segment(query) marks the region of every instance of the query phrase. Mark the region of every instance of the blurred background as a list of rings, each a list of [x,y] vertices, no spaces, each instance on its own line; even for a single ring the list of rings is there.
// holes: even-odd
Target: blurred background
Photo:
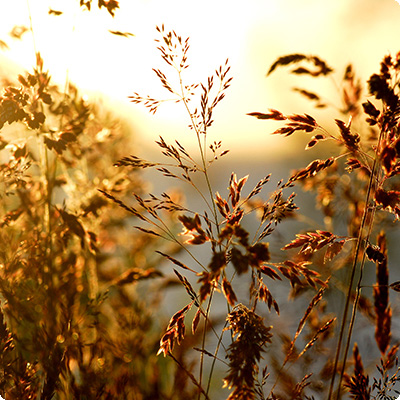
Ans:
[[[340,0],[334,1],[304,0],[252,0],[247,2],[206,0],[201,2],[150,0],[122,0],[114,18],[104,9],[98,10],[95,3],[91,12],[83,11],[79,6],[79,1],[15,0],[4,5],[0,16],[1,66],[5,74],[21,69],[29,69],[35,64],[35,49],[40,52],[48,69],[56,82],[62,85],[67,78],[91,97],[102,97],[118,112],[131,122],[133,135],[137,144],[145,151],[151,151],[154,141],[160,134],[168,140],[176,138],[189,148],[194,141],[187,129],[185,110],[171,102],[160,108],[155,117],[143,107],[130,104],[128,97],[134,92],[159,98],[168,98],[168,93],[163,89],[151,68],[164,68],[154,41],[158,37],[155,26],[163,24],[183,37],[190,37],[189,68],[186,74],[188,83],[204,81],[228,58],[234,80],[224,100],[216,110],[214,127],[210,132],[209,142],[222,139],[224,147],[231,150],[231,157],[243,158],[292,156],[298,150],[290,145],[290,141],[269,134],[276,128],[272,123],[257,120],[245,114],[255,111],[264,112],[269,108],[275,108],[285,113],[312,113],[312,106],[298,94],[291,91],[292,86],[314,86],[316,91],[332,101],[337,101],[338,89],[334,80],[321,78],[315,80],[301,76],[291,76],[284,70],[279,70],[267,78],[266,73],[277,57],[293,53],[317,55],[326,61],[335,71],[339,83],[347,63],[352,63],[362,82],[378,69],[382,57],[389,53],[396,54],[400,47],[400,5],[394,0]],[[134,36],[123,37],[111,34],[109,31],[131,32]],[[24,29],[32,26],[34,35]],[[63,13],[56,16],[51,10]]]
[[[0,17],[0,75],[15,81],[19,72],[32,69],[36,63],[35,53],[39,51],[55,83],[63,87],[69,82],[77,86],[89,100],[101,102],[126,121],[133,141],[126,146],[126,155],[132,154],[151,159],[160,149],[153,143],[161,134],[167,142],[177,139],[187,150],[197,150],[197,141],[187,126],[189,121],[184,107],[173,102],[162,104],[154,116],[145,107],[131,103],[128,97],[135,92],[158,99],[169,98],[152,69],[159,68],[167,74],[168,69],[161,59],[155,39],[160,37],[155,28],[164,24],[167,31],[173,29],[183,38],[190,37],[189,68],[185,73],[186,84],[204,82],[228,57],[233,82],[214,114],[215,123],[209,133],[208,143],[221,140],[223,149],[230,149],[230,155],[218,162],[212,189],[224,191],[232,170],[240,177],[250,173],[248,189],[269,173],[274,175],[268,190],[274,190],[276,182],[289,174],[291,168],[304,167],[311,160],[318,157],[318,148],[306,153],[302,150],[308,141],[304,132],[285,139],[271,134],[280,124],[269,121],[261,121],[247,115],[252,112],[267,112],[268,108],[278,109],[285,114],[310,113],[323,125],[334,128],[333,120],[341,117],[340,85],[346,66],[351,62],[362,84],[379,69],[383,56],[400,52],[400,5],[394,0],[288,0],[210,1],[121,0],[114,18],[104,9],[98,11],[95,0],[91,12],[83,10],[77,1],[15,0],[3,5]],[[283,67],[267,77],[268,69],[278,57],[295,53],[320,56],[335,72],[332,77],[312,79],[308,76],[293,76]],[[321,94],[323,100],[337,107],[317,110],[292,87],[303,87]],[[311,226],[323,229],[322,213],[315,213],[314,196],[306,195],[295,202],[318,223]],[[171,290],[167,303],[169,315],[176,311],[176,302],[186,302],[186,295],[179,287],[179,297]],[[291,229],[283,229],[273,248],[278,248],[292,239],[298,227],[293,223]],[[169,187],[171,181],[150,176],[157,191],[161,192]],[[199,198],[186,192],[192,208],[199,209]],[[395,260],[400,258],[399,246],[391,246]],[[109,31],[125,33],[116,36]],[[392,280],[400,279],[394,275]]]

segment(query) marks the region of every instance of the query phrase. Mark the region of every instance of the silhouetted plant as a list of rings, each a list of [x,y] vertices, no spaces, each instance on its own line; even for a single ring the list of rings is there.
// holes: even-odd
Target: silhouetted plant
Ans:
[[[219,141],[210,142],[208,134],[213,124],[213,113],[232,81],[228,61],[202,84],[185,82],[190,40],[158,26],[161,37],[157,42],[163,60],[178,77],[178,87],[170,84],[169,75],[158,69],[153,70],[170,97],[163,100],[135,93],[130,97],[133,103],[144,104],[153,114],[164,101],[173,101],[184,106],[199,153],[191,155],[180,142],[168,143],[161,137],[156,143],[167,162],[149,161],[122,153],[127,140],[122,125],[83,99],[72,85],[63,93],[52,83],[38,52],[35,71],[19,76],[19,84],[6,83],[0,101],[0,186],[0,240],[8,245],[0,247],[0,393],[11,399],[85,398],[90,399],[210,399],[212,386],[226,387],[228,399],[304,399],[319,398],[392,399],[399,372],[397,356],[399,345],[392,336],[392,311],[388,291],[400,292],[400,282],[391,282],[386,235],[390,235],[390,227],[400,219],[400,192],[397,187],[400,162],[398,75],[400,70],[400,55],[384,57],[379,74],[372,75],[367,84],[373,99],[362,102],[362,87],[350,64],[345,70],[335,132],[325,128],[308,114],[286,115],[275,109],[248,114],[259,119],[281,121],[284,125],[273,133],[288,136],[302,132],[312,135],[305,148],[310,151],[323,142],[337,145],[337,154],[324,159],[316,158],[278,183],[266,197],[263,193],[272,179],[269,173],[247,192],[245,186],[248,178],[230,174],[227,194],[220,194],[212,185],[211,170],[215,162],[228,153]],[[278,252],[270,244],[279,224],[286,226],[299,215],[292,187],[296,185],[314,193],[326,226],[302,230]],[[138,171],[149,168],[192,189],[204,204],[193,211],[176,192],[146,195]],[[269,69],[268,76],[280,67],[293,66],[292,73],[321,79],[334,74],[334,69],[317,56],[293,54],[278,58]],[[358,312],[364,315],[375,330],[376,351],[381,354],[376,373],[364,365],[363,354],[352,338]],[[163,305],[162,293],[175,284],[183,286],[186,304],[174,313],[160,334],[163,317],[155,312]],[[371,299],[363,295],[365,265],[368,260],[376,265],[376,278]],[[295,91],[322,109],[330,104],[312,90],[295,87]],[[297,317],[279,295],[284,289],[302,310]],[[105,7],[112,16],[118,7],[118,1],[98,1],[98,8]],[[162,260],[174,264],[173,275],[161,272]],[[343,313],[339,316],[335,303],[340,295],[346,299]],[[353,129],[356,122],[362,127],[361,115],[367,116],[365,128]],[[80,1],[80,5],[90,10],[91,1]],[[258,219],[254,230],[246,221]],[[352,359],[347,356],[350,346],[354,347]],[[113,31],[118,36],[131,34]],[[136,223],[134,233],[128,227]]]
[[[307,255],[328,245],[333,249],[333,254],[339,253],[347,240],[358,237],[354,249],[343,265],[351,263],[351,272],[347,292],[329,394],[329,399],[333,394],[335,377],[346,329],[347,336],[340,375],[338,397],[345,372],[347,356],[358,307],[368,304],[361,297],[363,272],[366,259],[377,263],[377,284],[374,288],[376,331],[375,339],[383,356],[389,350],[391,310],[388,304],[388,288],[397,289],[394,284],[389,286],[385,235],[380,233],[377,245],[373,245],[371,237],[376,220],[379,224],[378,230],[383,224],[388,212],[393,215],[396,223],[400,216],[400,192],[394,189],[398,185],[399,159],[398,115],[400,110],[399,103],[397,78],[400,67],[400,52],[394,60],[391,56],[385,57],[381,64],[381,73],[372,75],[368,82],[369,93],[382,102],[380,109],[368,100],[361,104],[369,127],[369,136],[351,130],[352,118],[360,117],[361,85],[356,81],[351,64],[347,67],[343,79],[343,104],[342,113],[349,116],[348,124],[339,119],[335,120],[339,130],[338,134],[333,134],[323,128],[311,117],[285,116],[275,110],[271,110],[268,114],[258,113],[249,114],[261,119],[289,120],[286,126],[273,133],[289,135],[298,130],[315,133],[305,148],[310,149],[322,140],[332,140],[343,149],[340,154],[325,161],[315,160],[304,169],[295,173],[289,180],[290,183],[300,179],[307,190],[313,189],[318,191],[318,200],[329,223],[336,214],[333,202],[336,193],[344,193],[346,200],[353,211],[348,225],[349,237],[337,241],[337,237],[328,231],[323,233],[324,238],[314,233],[302,234],[285,248],[302,246],[300,253]],[[329,75],[334,71],[323,61],[316,57],[294,54],[277,59],[268,73],[280,66],[307,61],[311,61],[318,70],[312,71],[299,66],[291,72],[321,76]],[[354,377],[348,378],[346,384],[355,398],[370,398],[371,391],[368,387],[368,377],[364,375],[361,357],[356,346],[353,354],[356,364]],[[328,167],[344,158],[351,178],[345,185],[336,170],[330,180]],[[312,100],[320,100],[319,96],[313,93],[295,89]],[[353,302],[353,309],[348,329],[346,322],[351,302]],[[397,351],[397,344],[390,349],[391,358]],[[331,258],[329,247],[325,255],[325,260]],[[357,270],[359,276],[354,290],[354,284]],[[358,192],[352,193],[351,186],[356,187]],[[328,178],[328,187],[322,182]]]
[[[399,219],[400,192],[395,189],[399,169],[397,72],[400,68],[400,54],[395,60],[387,56],[382,63],[381,73],[372,76],[368,82],[370,93],[383,102],[380,110],[370,100],[361,105],[362,88],[351,67],[347,66],[343,80],[343,106],[340,111],[349,121],[336,118],[337,132],[324,129],[311,115],[285,115],[273,108],[266,113],[255,112],[248,114],[259,119],[284,121],[285,125],[273,133],[289,136],[298,131],[315,134],[305,147],[307,151],[322,141],[332,140],[338,147],[338,155],[312,161],[303,169],[293,172],[287,181],[282,180],[267,201],[256,198],[270,179],[269,175],[261,180],[248,195],[243,195],[247,176],[239,179],[232,172],[226,199],[211,187],[210,168],[213,162],[228,151],[220,152],[220,141],[209,145],[207,133],[212,124],[213,112],[230,84],[228,63],[218,69],[206,84],[187,84],[184,79],[189,43],[174,32],[166,32],[163,27],[157,29],[162,36],[159,47],[163,60],[178,73],[179,86],[174,88],[166,74],[160,70],[155,70],[157,76],[174,101],[185,106],[199,149],[198,158],[188,153],[181,143],[169,144],[161,137],[157,143],[169,163],[148,161],[135,156],[124,157],[116,165],[137,168],[154,168],[165,177],[179,180],[191,186],[203,200],[206,210],[191,211],[182,204],[174,202],[167,193],[147,198],[134,194],[138,205],[132,207],[109,193],[103,194],[144,222],[137,228],[154,236],[160,236],[179,245],[192,259],[188,265],[167,254],[161,254],[184,271],[186,276],[174,270],[190,298],[190,302],[174,314],[160,342],[159,352],[172,357],[177,345],[181,345],[187,338],[185,319],[192,307],[196,310],[192,323],[192,332],[195,336],[200,322],[204,320],[203,338],[199,358],[198,377],[186,370],[200,397],[209,398],[210,384],[216,362],[221,364],[221,352],[228,360],[225,384],[232,390],[229,399],[268,398],[308,398],[306,390],[332,398],[337,370],[340,376],[336,397],[347,387],[354,398],[371,398],[374,389],[380,390],[376,397],[382,396],[382,379],[371,388],[357,346],[354,351],[355,368],[353,376],[345,374],[348,351],[358,309],[375,323],[377,345],[383,356],[382,363],[391,369],[398,346],[389,347],[391,311],[388,301],[388,288],[397,289],[397,282],[389,286],[384,234],[373,245],[371,237],[375,221],[379,221],[379,229],[385,226],[388,213]],[[282,262],[272,261],[267,239],[283,220],[296,215],[295,193],[284,193],[297,183],[317,193],[317,200],[330,230],[318,230],[302,232],[281,250],[289,251]],[[263,318],[256,313],[262,302],[279,314],[281,309],[271,290],[271,281],[288,279],[295,298],[312,290],[316,292],[299,323],[295,336],[291,338],[263,324]],[[279,58],[270,68],[269,74],[281,66],[296,64],[293,73],[321,77],[333,74],[334,70],[318,57],[295,54]],[[259,382],[259,363],[266,344],[272,342],[274,333],[282,337],[284,359],[269,348],[268,357],[276,381],[266,389],[268,374],[265,366]],[[345,294],[346,301],[337,344],[331,328],[336,319],[325,293],[335,293],[335,286]],[[377,283],[374,287],[374,305],[361,294],[363,269],[367,259],[377,263]],[[212,318],[216,292],[222,292],[228,309],[226,327],[219,331]],[[176,214],[188,239],[183,243],[158,213],[162,210]],[[135,93],[131,98],[132,102],[144,104],[154,114],[163,101]],[[342,236],[331,232],[337,220],[343,218],[339,213],[340,207],[347,207],[348,233]],[[235,286],[243,284],[245,275],[250,275],[249,295],[245,305],[238,301]],[[259,216],[259,227],[252,238],[242,221],[253,211]],[[352,120],[361,117],[362,108],[370,127],[365,135],[351,129]],[[321,107],[326,107],[320,96],[308,90],[296,88],[298,92]],[[210,258],[200,259],[191,250],[190,246],[206,246]],[[206,349],[206,333],[217,336],[217,345],[213,351]],[[337,271],[350,264],[350,280],[345,284]],[[195,175],[201,175],[207,185],[207,195],[200,190]],[[210,370],[205,381],[204,356],[212,357]],[[232,329],[231,346],[224,346],[223,334]],[[317,367],[321,370],[318,379],[325,384],[319,387],[312,377]],[[387,369],[379,369],[388,389]],[[353,309],[349,325],[345,324],[352,303]],[[199,97],[199,106],[194,105],[197,92]],[[297,341],[304,334],[300,349]],[[312,68],[304,67],[301,63],[310,63]],[[345,354],[340,362],[342,346]],[[308,333],[302,332],[308,323]],[[296,248],[300,249],[297,254],[291,252]],[[214,92],[215,80],[219,84]],[[333,289],[327,285],[334,282]]]
[[[157,378],[157,370],[165,369],[156,359],[154,348],[159,338],[149,304],[156,307],[159,296],[149,297],[144,302],[132,286],[139,282],[159,277],[163,274],[156,267],[159,257],[147,256],[149,248],[163,249],[163,245],[139,232],[132,231],[123,220],[123,211],[118,207],[110,209],[98,188],[123,197],[133,190],[140,193],[143,183],[136,173],[123,169],[117,172],[111,163],[121,156],[128,140],[126,127],[100,104],[92,104],[82,98],[71,84],[65,94],[51,84],[50,75],[43,68],[43,61],[38,53],[35,71],[18,76],[19,84],[8,83],[0,97],[1,143],[0,188],[1,201],[0,216],[0,263],[1,321],[0,325],[1,359],[0,394],[12,399],[88,398],[143,398],[147,396],[160,396],[170,389]],[[111,214],[104,212],[106,205]]]

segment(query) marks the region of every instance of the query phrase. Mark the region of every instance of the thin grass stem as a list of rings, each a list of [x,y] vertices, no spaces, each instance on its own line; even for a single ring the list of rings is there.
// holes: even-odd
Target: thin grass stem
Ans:
[[[356,245],[355,253],[353,262],[351,272],[345,306],[343,311],[342,320],[338,342],[336,350],[335,358],[329,392],[328,400],[332,398],[334,388],[336,372],[338,366],[344,333],[347,325],[346,321],[350,305],[352,291],[353,291],[352,287],[354,283],[359,255],[362,248],[362,244],[367,240],[373,224],[373,220],[371,220],[367,236],[364,239],[364,229],[369,212],[369,204],[372,191],[375,181],[376,170],[378,162],[376,155],[369,180],[363,215],[361,224],[359,228],[359,233]],[[354,324],[356,309],[357,305],[355,300],[353,307],[353,314],[350,322],[347,340],[343,357],[343,364],[341,370],[336,398],[339,399],[340,395],[340,388],[344,373],[349,346],[351,339],[351,335]],[[365,260],[365,253],[360,266],[360,276],[361,278]],[[383,133],[382,129],[378,140],[377,149],[379,147]],[[374,213],[370,216],[373,217]]]

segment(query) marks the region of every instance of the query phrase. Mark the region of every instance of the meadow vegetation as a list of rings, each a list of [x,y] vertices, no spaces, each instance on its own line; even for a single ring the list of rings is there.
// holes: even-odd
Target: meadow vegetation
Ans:
[[[365,90],[350,64],[345,68],[340,86],[341,104],[331,110],[336,129],[324,128],[310,114],[284,114],[274,109],[250,112],[248,118],[281,121],[275,135],[308,135],[306,149],[311,158],[302,169],[282,172],[283,177],[262,176],[254,187],[247,188],[248,176],[239,177],[231,170],[226,193],[218,193],[211,183],[218,159],[230,156],[220,142],[208,139],[214,112],[232,82],[228,60],[204,83],[185,82],[190,41],[161,26],[157,28],[157,45],[166,68],[153,70],[169,97],[163,100],[133,92],[129,99],[155,113],[167,100],[186,110],[189,123],[188,135],[197,143],[198,154],[191,154],[180,142],[167,143],[161,136],[157,143],[161,159],[154,162],[126,152],[130,129],[103,106],[86,101],[71,83],[63,90],[52,83],[39,52],[34,70],[4,82],[0,103],[0,394],[7,399],[271,399],[396,399],[400,393],[398,356],[399,340],[392,328],[400,284],[389,277],[395,263],[387,257],[395,243],[400,215],[399,175],[400,171],[399,100],[400,54],[384,56],[379,71],[368,79]],[[291,73],[321,79],[338,76],[334,69],[317,56],[290,54],[276,59],[267,74],[289,67]],[[312,193],[325,226],[305,224],[282,248],[273,248],[274,237],[302,218],[296,200],[304,191]],[[189,188],[203,202],[200,208],[190,209],[177,189],[150,194],[142,170],[153,169],[160,179]],[[318,92],[296,87],[296,91],[320,108],[329,107]],[[166,317],[167,303],[177,292],[184,305]],[[113,15],[119,2],[98,2]],[[320,145],[332,155],[322,159],[315,156]],[[90,1],[80,3],[90,10]]]

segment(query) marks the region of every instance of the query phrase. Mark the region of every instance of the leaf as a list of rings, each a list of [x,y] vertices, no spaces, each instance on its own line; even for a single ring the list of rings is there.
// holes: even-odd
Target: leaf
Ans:
[[[396,149],[389,145],[386,145],[383,149],[380,156],[382,161],[382,166],[384,170],[384,171],[387,175],[390,174],[393,169],[393,168],[396,163]]]
[[[305,150],[308,150],[313,147],[318,143],[318,142],[319,141],[314,138],[312,138],[308,143],[305,148]]]
[[[384,99],[387,95],[387,93],[391,90],[387,81],[384,77],[377,74],[373,74],[368,81],[368,85],[370,94],[375,96],[376,99]]]
[[[196,306],[199,307],[199,304],[197,300],[197,295],[187,278],[181,275],[178,271],[174,269],[174,272],[177,276],[185,288],[185,289]]]
[[[22,75],[18,75],[18,80],[21,84],[22,83],[23,86],[28,87],[30,86],[26,80]]]
[[[17,146],[14,151],[13,156],[14,159],[18,160],[18,159],[26,157],[27,153],[27,148],[26,144],[22,147]]]
[[[240,193],[242,189],[248,178],[248,175],[242,178],[238,181],[235,173],[232,173],[231,175],[229,187],[229,195],[231,198],[232,207],[235,209],[240,199]]]
[[[375,119],[376,118],[380,115],[380,112],[368,99],[367,102],[363,103],[362,105],[365,113]]]
[[[271,134],[276,134],[285,135],[286,137],[291,135],[297,130],[292,127],[288,126],[280,128],[276,130]]]
[[[130,166],[134,168],[145,168],[152,167],[158,165],[158,164],[146,161],[135,156],[131,156],[127,157],[124,157],[115,163],[114,166],[120,167],[123,166]]]
[[[32,129],[37,129],[44,123],[45,119],[46,118],[44,113],[42,112],[38,112],[34,111],[30,116],[29,118],[27,115],[26,119],[28,126]],[[62,150],[63,144],[60,143],[58,147],[58,151],[56,152],[61,152]]]
[[[60,134],[60,139],[61,139],[66,142],[75,142],[77,139],[76,135],[71,132],[64,132]]]
[[[200,308],[199,308],[196,313],[193,319],[192,324],[192,332],[194,335],[196,331],[199,323],[200,322],[201,310]]]
[[[185,332],[185,325],[184,320],[186,313],[190,310],[194,303],[193,301],[187,305],[173,315],[171,318],[166,332],[163,336],[160,341],[160,347],[156,355],[163,353],[165,357],[173,348],[176,341],[179,345],[184,338]]]
[[[220,157],[221,157],[229,153],[230,150],[224,150],[224,152],[223,150],[219,156]]]
[[[166,254],[161,252],[162,251],[157,251],[155,252],[166,258],[173,263],[178,266],[182,268],[183,269],[188,270],[194,273],[196,273],[196,271],[195,271],[184,264],[178,260]]]
[[[400,281],[396,281],[389,285],[389,287],[393,290],[397,292],[400,292]]]
[[[363,166],[359,160],[353,158],[349,158],[346,162],[347,168],[346,166],[346,170],[350,172],[355,169],[362,168]]]
[[[111,16],[114,17],[115,15],[115,9],[118,9],[119,7],[119,1],[113,0],[98,0],[98,6],[101,10],[102,7],[105,7]]]
[[[268,114],[264,114],[259,112],[255,112],[249,113],[247,115],[255,117],[258,119],[266,119],[281,120],[285,120],[286,118],[282,113],[277,110],[273,109],[269,109],[269,113]]]
[[[318,125],[315,119],[311,116],[307,114],[302,115],[298,114],[295,114],[288,117],[291,121],[298,122],[307,125],[309,125],[316,128]]]
[[[318,128],[318,124],[314,118],[307,114],[301,115],[295,114],[287,117],[291,122],[273,132],[273,134],[281,134],[287,136],[291,135],[294,131],[304,131],[309,133],[313,131]]]
[[[184,215],[177,216],[180,221],[188,231],[196,230],[197,232],[200,228],[201,230],[201,224],[200,219],[198,214],[194,214],[196,215],[192,218]]]
[[[283,247],[282,250],[286,250],[302,246],[300,253],[307,255],[311,254],[331,243],[337,238],[335,235],[330,232],[317,230],[316,232],[308,232],[305,234],[296,234],[297,238],[290,243]]]
[[[193,350],[197,351],[206,355],[214,359],[216,359],[216,356],[208,351],[204,349],[196,348],[198,347],[193,347]]]
[[[249,260],[251,264],[255,266],[259,266],[262,262],[270,261],[269,243],[265,243],[261,242],[262,243],[257,243],[254,245],[248,248],[249,256]]]
[[[237,298],[229,281],[224,277],[222,281],[222,290],[228,302],[231,306],[234,306],[237,301]]]
[[[0,223],[0,227],[2,228],[9,225],[11,222],[15,222],[21,215],[24,211],[21,209],[15,209],[17,210],[10,211],[5,214],[2,218],[2,219]]]
[[[213,287],[212,279],[212,274],[206,271],[204,271],[199,274],[200,278],[199,278],[198,282],[202,284],[199,291],[200,299],[200,303],[204,303],[203,302],[211,292],[211,291]]]
[[[59,16],[63,14],[63,12],[61,11],[55,10],[50,8],[48,12],[49,15]]]
[[[298,358],[302,356],[310,347],[312,347],[317,340],[319,335],[329,329],[332,324],[332,323],[336,321],[336,317],[327,321],[324,325],[320,327],[313,337],[306,345],[302,351],[299,355]]]
[[[0,40],[0,49],[4,50],[8,50],[9,48],[9,47],[6,42],[5,42],[2,40]]]
[[[26,26],[20,25],[21,26],[15,25],[9,34],[13,39],[16,39],[21,40],[23,35],[29,30]]]
[[[299,247],[304,245],[305,244],[309,241],[309,237],[308,239],[307,235],[300,234],[296,234],[297,238],[291,241],[292,242],[288,244],[283,247],[282,250],[287,250],[293,248]]]
[[[273,306],[275,310],[275,311],[279,316],[279,308],[278,304],[274,298],[273,297],[267,286],[261,281],[260,280],[260,285],[259,287],[257,296],[259,299],[267,304],[269,310],[271,310],[272,305]]]
[[[161,235],[152,230],[147,229],[137,226],[133,226],[134,228],[139,230],[143,232],[154,236],[161,237],[162,237]]]
[[[279,57],[271,66],[267,74],[267,76],[271,74],[278,66],[283,66],[298,62],[307,59],[307,56],[306,56],[302,54],[290,54],[292,55],[283,56]]]
[[[200,245],[204,243],[209,240],[204,231],[201,227],[201,221],[199,215],[195,214],[194,218],[183,215],[178,216],[178,218],[184,227],[182,235],[191,236],[185,243],[196,245]]]
[[[325,61],[316,56],[310,56],[309,59],[313,62],[315,66],[319,68],[319,70],[318,74],[327,75],[332,72],[333,72],[333,69],[329,67]]]
[[[217,206],[219,211],[224,218],[225,218],[230,214],[230,210],[229,205],[225,199],[222,199],[222,198],[218,192],[216,192],[214,201]]]
[[[346,125],[343,121],[336,119],[335,120],[335,121],[340,130],[340,132],[345,144],[349,149],[353,151],[357,151],[359,148],[360,137],[357,133],[353,134],[350,130],[350,129],[349,125]]]
[[[340,253],[344,245],[345,241],[343,240],[341,241],[337,241],[330,244],[329,245],[325,253],[324,258],[324,263],[328,262],[326,261],[331,261],[336,255]]]
[[[272,174],[269,174],[260,180],[251,192],[247,197],[245,201],[245,203],[253,197],[259,194],[265,184],[269,182],[271,175]]]
[[[51,139],[45,136],[44,139],[44,143],[49,150],[53,150],[53,149],[59,154],[61,154],[67,147],[68,146],[63,146],[61,145],[63,144],[58,142],[60,141]]]
[[[375,245],[369,243],[366,249],[366,254],[369,259],[370,260],[376,263],[382,263],[385,259],[385,255],[381,252],[379,247]]]
[[[295,69],[292,72],[292,73],[297,74],[308,74],[312,75],[312,72],[309,70],[303,67],[299,67]]]
[[[84,247],[85,230],[82,225],[78,217],[64,210],[56,208],[57,210],[60,214],[63,220],[71,231],[77,236],[80,238],[81,242],[81,247]]]
[[[329,167],[335,162],[335,158],[332,157],[325,160],[323,160],[317,159],[313,161],[305,168],[293,174],[289,179],[288,183],[291,183],[297,180],[309,178],[314,176],[319,172]]]
[[[169,328],[173,327],[180,319],[182,319],[191,308],[193,306],[194,302],[193,301],[191,302],[178,311],[171,317],[168,327]]]
[[[230,260],[232,263],[237,273],[240,275],[248,271],[249,263],[248,257],[242,254],[240,250],[235,247],[234,246],[231,250],[230,255]]]
[[[226,267],[226,257],[224,252],[214,252],[211,261],[208,266],[208,268],[216,274],[218,274],[222,268]]]
[[[378,188],[376,191],[375,195],[375,199],[377,203],[382,205],[384,208],[388,208],[390,210],[394,209],[396,207],[400,200],[400,191],[390,190],[392,191],[386,191],[382,189]]]
[[[39,124],[43,124],[46,118],[44,113],[42,112],[33,112],[34,120],[38,122]]]
[[[44,103],[48,105],[52,104],[52,98],[50,94],[45,92],[42,92],[39,97],[43,100]]]
[[[275,279],[282,280],[281,278],[275,270],[270,267],[266,265],[262,265],[260,268],[261,272],[266,275],[275,280]]]
[[[132,33],[128,32],[123,32],[119,31],[109,30],[109,31],[111,34],[123,37],[125,37],[136,36]]]
[[[116,279],[112,282],[116,285],[121,286],[141,280],[152,278],[162,277],[163,275],[161,272],[153,268],[150,268],[146,270],[141,269],[137,268],[131,268]]]
[[[333,69],[329,67],[325,61],[316,56],[305,55],[301,54],[292,54],[285,56],[279,57],[272,65],[268,71],[267,76],[275,70],[279,66],[285,66],[294,63],[298,63],[302,61],[306,61],[314,65],[315,69],[316,70],[312,71],[303,67],[299,67],[293,70],[292,73],[299,74],[309,74],[313,76],[327,75],[333,71]]]
[[[293,91],[295,91],[299,93],[303,96],[309,100],[317,102],[317,107],[322,108],[326,106],[325,104],[321,103],[321,100],[319,96],[313,92],[308,91],[304,89],[298,88],[293,88]]]

